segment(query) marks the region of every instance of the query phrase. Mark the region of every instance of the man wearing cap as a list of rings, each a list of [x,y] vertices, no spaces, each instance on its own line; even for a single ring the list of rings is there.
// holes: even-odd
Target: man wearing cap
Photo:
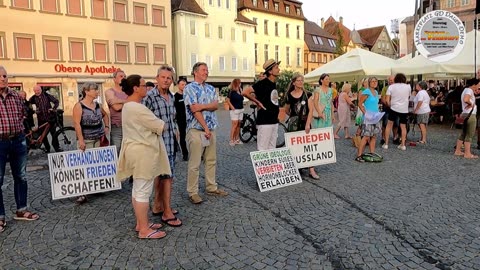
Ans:
[[[263,66],[266,78],[255,83],[252,87],[248,87],[243,93],[243,95],[255,103],[256,103],[259,108],[257,116],[257,150],[262,150],[275,149],[278,133],[279,98],[276,88],[276,80],[280,73],[279,63],[272,59],[268,59]]]

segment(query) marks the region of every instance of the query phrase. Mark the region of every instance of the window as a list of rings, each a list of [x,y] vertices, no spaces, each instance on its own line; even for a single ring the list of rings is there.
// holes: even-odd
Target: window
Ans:
[[[93,48],[93,58],[94,62],[101,62],[106,63],[104,62],[109,62],[108,40],[92,40]]]
[[[210,28],[208,23],[206,23],[205,26],[205,36],[206,38],[210,38]]]
[[[197,64],[197,55],[194,53],[191,54],[191,60],[190,58],[191,65],[189,66],[193,67],[195,64],[196,62]]]
[[[138,3],[133,3],[134,8],[133,13],[134,18],[133,19],[134,23],[141,24],[147,24],[147,12],[146,14],[147,7],[146,5]]]
[[[301,66],[301,57],[302,51],[301,53],[301,48],[297,48],[297,56],[296,54],[297,61],[296,63],[297,67]]]
[[[254,24],[255,22],[254,33],[257,33],[257,18],[253,18]]]
[[[451,8],[455,6],[455,0],[447,0],[446,8],[447,6],[447,8]]]
[[[290,47],[287,46],[286,49],[286,65],[289,66],[290,64]]]
[[[316,36],[312,36],[312,38],[314,42],[314,44],[318,45],[319,44],[318,40]]]
[[[245,44],[247,41],[247,32],[248,31],[244,30],[242,32],[242,39]]]
[[[42,91],[48,91],[48,93],[55,97],[59,102],[59,108],[63,108],[63,104],[62,93],[61,88],[62,90],[62,85],[58,83],[40,83],[36,84],[39,85],[41,87]]]
[[[92,0],[92,17],[97,18],[107,18],[107,14],[106,1],[104,0]]]
[[[257,0],[253,0],[252,3],[254,7],[257,7],[258,5]]]
[[[32,9],[32,1],[30,0],[12,0],[12,7],[24,9]]]
[[[264,46],[264,60],[265,62],[269,59],[268,54],[268,46],[266,43]]]
[[[300,29],[301,31],[300,26],[298,26],[296,27],[297,39],[300,39]]]
[[[288,39],[290,35],[289,34],[289,24],[286,24],[286,36]]]
[[[311,62],[316,62],[316,55],[317,54],[313,53],[311,55]]]
[[[317,36],[317,38],[316,36],[318,44],[323,45],[323,42],[321,37]]]
[[[154,64],[162,64],[166,63],[165,54],[166,56],[166,46],[164,45],[153,44],[153,56]]]
[[[278,61],[279,57],[279,47],[277,44],[275,47],[275,61],[279,62]]]
[[[268,20],[264,20],[264,34],[267,35],[268,35]]]
[[[114,20],[119,21],[124,21],[122,22],[128,21],[127,6],[127,2],[119,1],[118,0],[113,3],[114,7],[113,9],[114,11]]]
[[[43,41],[43,45],[44,61],[61,61],[62,59],[61,41],[61,37],[42,36]]]
[[[209,5],[212,6],[213,6],[213,0],[209,0]]]
[[[191,20],[190,23],[190,34],[192,35],[196,35],[196,24],[194,20]]]
[[[236,57],[232,57],[232,71],[237,71],[237,59]]]
[[[22,34],[15,34],[14,32],[15,50],[15,57],[16,59],[27,60],[34,60],[36,59],[35,50],[35,42],[34,35]]]
[[[219,8],[220,7],[222,6],[222,0],[217,0],[217,4]]]
[[[70,15],[79,16],[83,16],[84,14],[83,9],[84,11],[83,0],[67,0],[67,14]]]
[[[254,45],[254,56],[255,64],[258,64],[258,45],[256,42]]]
[[[328,39],[329,45],[332,47],[336,47],[335,41],[331,39]]]
[[[212,60],[211,56],[207,55],[206,54],[205,61],[205,62],[208,66],[210,71],[213,69]]]
[[[219,56],[219,70],[221,71],[225,71],[225,57],[221,56],[220,58]]]
[[[296,11],[297,16],[300,16],[301,14],[301,12],[300,7],[299,9],[297,6]]]
[[[477,30],[479,29],[480,19],[476,19],[475,21],[474,19],[474,29],[478,29]]]
[[[236,40],[236,30],[237,29],[233,28],[231,30],[231,40],[234,41]]]
[[[378,42],[378,49],[382,48],[381,47],[381,42]]]
[[[86,60],[86,45],[85,47],[86,42],[85,39],[74,39],[70,38],[69,41],[70,61],[75,62],[85,62]]]
[[[332,55],[330,55],[330,61],[334,60],[334,56]]]
[[[277,12],[279,12],[279,5],[276,1],[274,4],[274,10]]]
[[[244,57],[243,60],[243,69],[244,71],[248,71],[248,58]]]
[[[327,56],[325,53],[323,56],[323,63],[327,63]]]
[[[148,44],[142,43],[135,43],[135,55],[136,63],[139,64],[148,64]]]
[[[6,59],[7,57],[6,48],[5,44],[6,46],[5,32],[0,32],[0,59]]]
[[[226,0],[226,9],[230,9],[230,0]]]
[[[285,12],[288,14],[290,14],[290,6],[286,5],[285,8]]]
[[[58,0],[42,0],[40,1],[41,7],[41,11],[47,12],[58,13],[59,13],[59,5]]]
[[[461,0],[461,6],[469,5],[470,4],[470,0]]]
[[[218,28],[218,37],[219,39],[223,39],[223,28],[224,27],[220,26]]]
[[[117,63],[128,63],[130,62],[129,47],[129,43],[127,42],[115,42],[115,58]]]
[[[269,0],[264,0],[264,8],[267,9],[269,8],[269,5],[267,4],[269,4],[268,1]]]
[[[165,26],[165,9],[162,7],[156,6],[152,6],[152,25],[159,26]]]
[[[279,30],[278,32],[279,23],[277,22],[275,22],[275,36],[279,36]]]

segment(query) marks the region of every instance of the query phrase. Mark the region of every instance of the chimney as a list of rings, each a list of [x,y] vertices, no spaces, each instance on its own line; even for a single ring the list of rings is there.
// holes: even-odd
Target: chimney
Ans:
[[[323,27],[324,29],[324,25],[325,21],[323,17],[321,19],[321,25],[320,23],[322,29]]]
[[[342,24],[343,24],[343,18],[341,15],[339,18],[339,23]]]

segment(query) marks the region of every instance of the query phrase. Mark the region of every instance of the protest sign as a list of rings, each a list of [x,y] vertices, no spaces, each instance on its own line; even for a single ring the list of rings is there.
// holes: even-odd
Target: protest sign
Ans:
[[[325,164],[334,163],[336,162],[336,156],[333,129],[332,127],[325,128],[311,129],[308,135],[305,131],[285,133],[285,140],[286,146],[290,149],[298,168],[312,167]]]
[[[51,185],[52,195],[52,200],[103,192],[121,189],[121,183],[116,181],[117,165],[117,155],[116,146],[88,149],[83,152],[79,150],[49,154],[48,157]]]
[[[302,179],[300,175],[290,151],[288,148],[271,149],[273,150],[251,152],[250,154],[255,173],[260,191],[262,192],[301,183]]]

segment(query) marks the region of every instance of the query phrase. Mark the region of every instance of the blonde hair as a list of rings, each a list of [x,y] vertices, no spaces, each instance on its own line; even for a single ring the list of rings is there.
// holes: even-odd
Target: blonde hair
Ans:
[[[342,87],[341,91],[344,92],[348,89],[351,91],[351,87],[352,85],[348,83],[345,83]]]

